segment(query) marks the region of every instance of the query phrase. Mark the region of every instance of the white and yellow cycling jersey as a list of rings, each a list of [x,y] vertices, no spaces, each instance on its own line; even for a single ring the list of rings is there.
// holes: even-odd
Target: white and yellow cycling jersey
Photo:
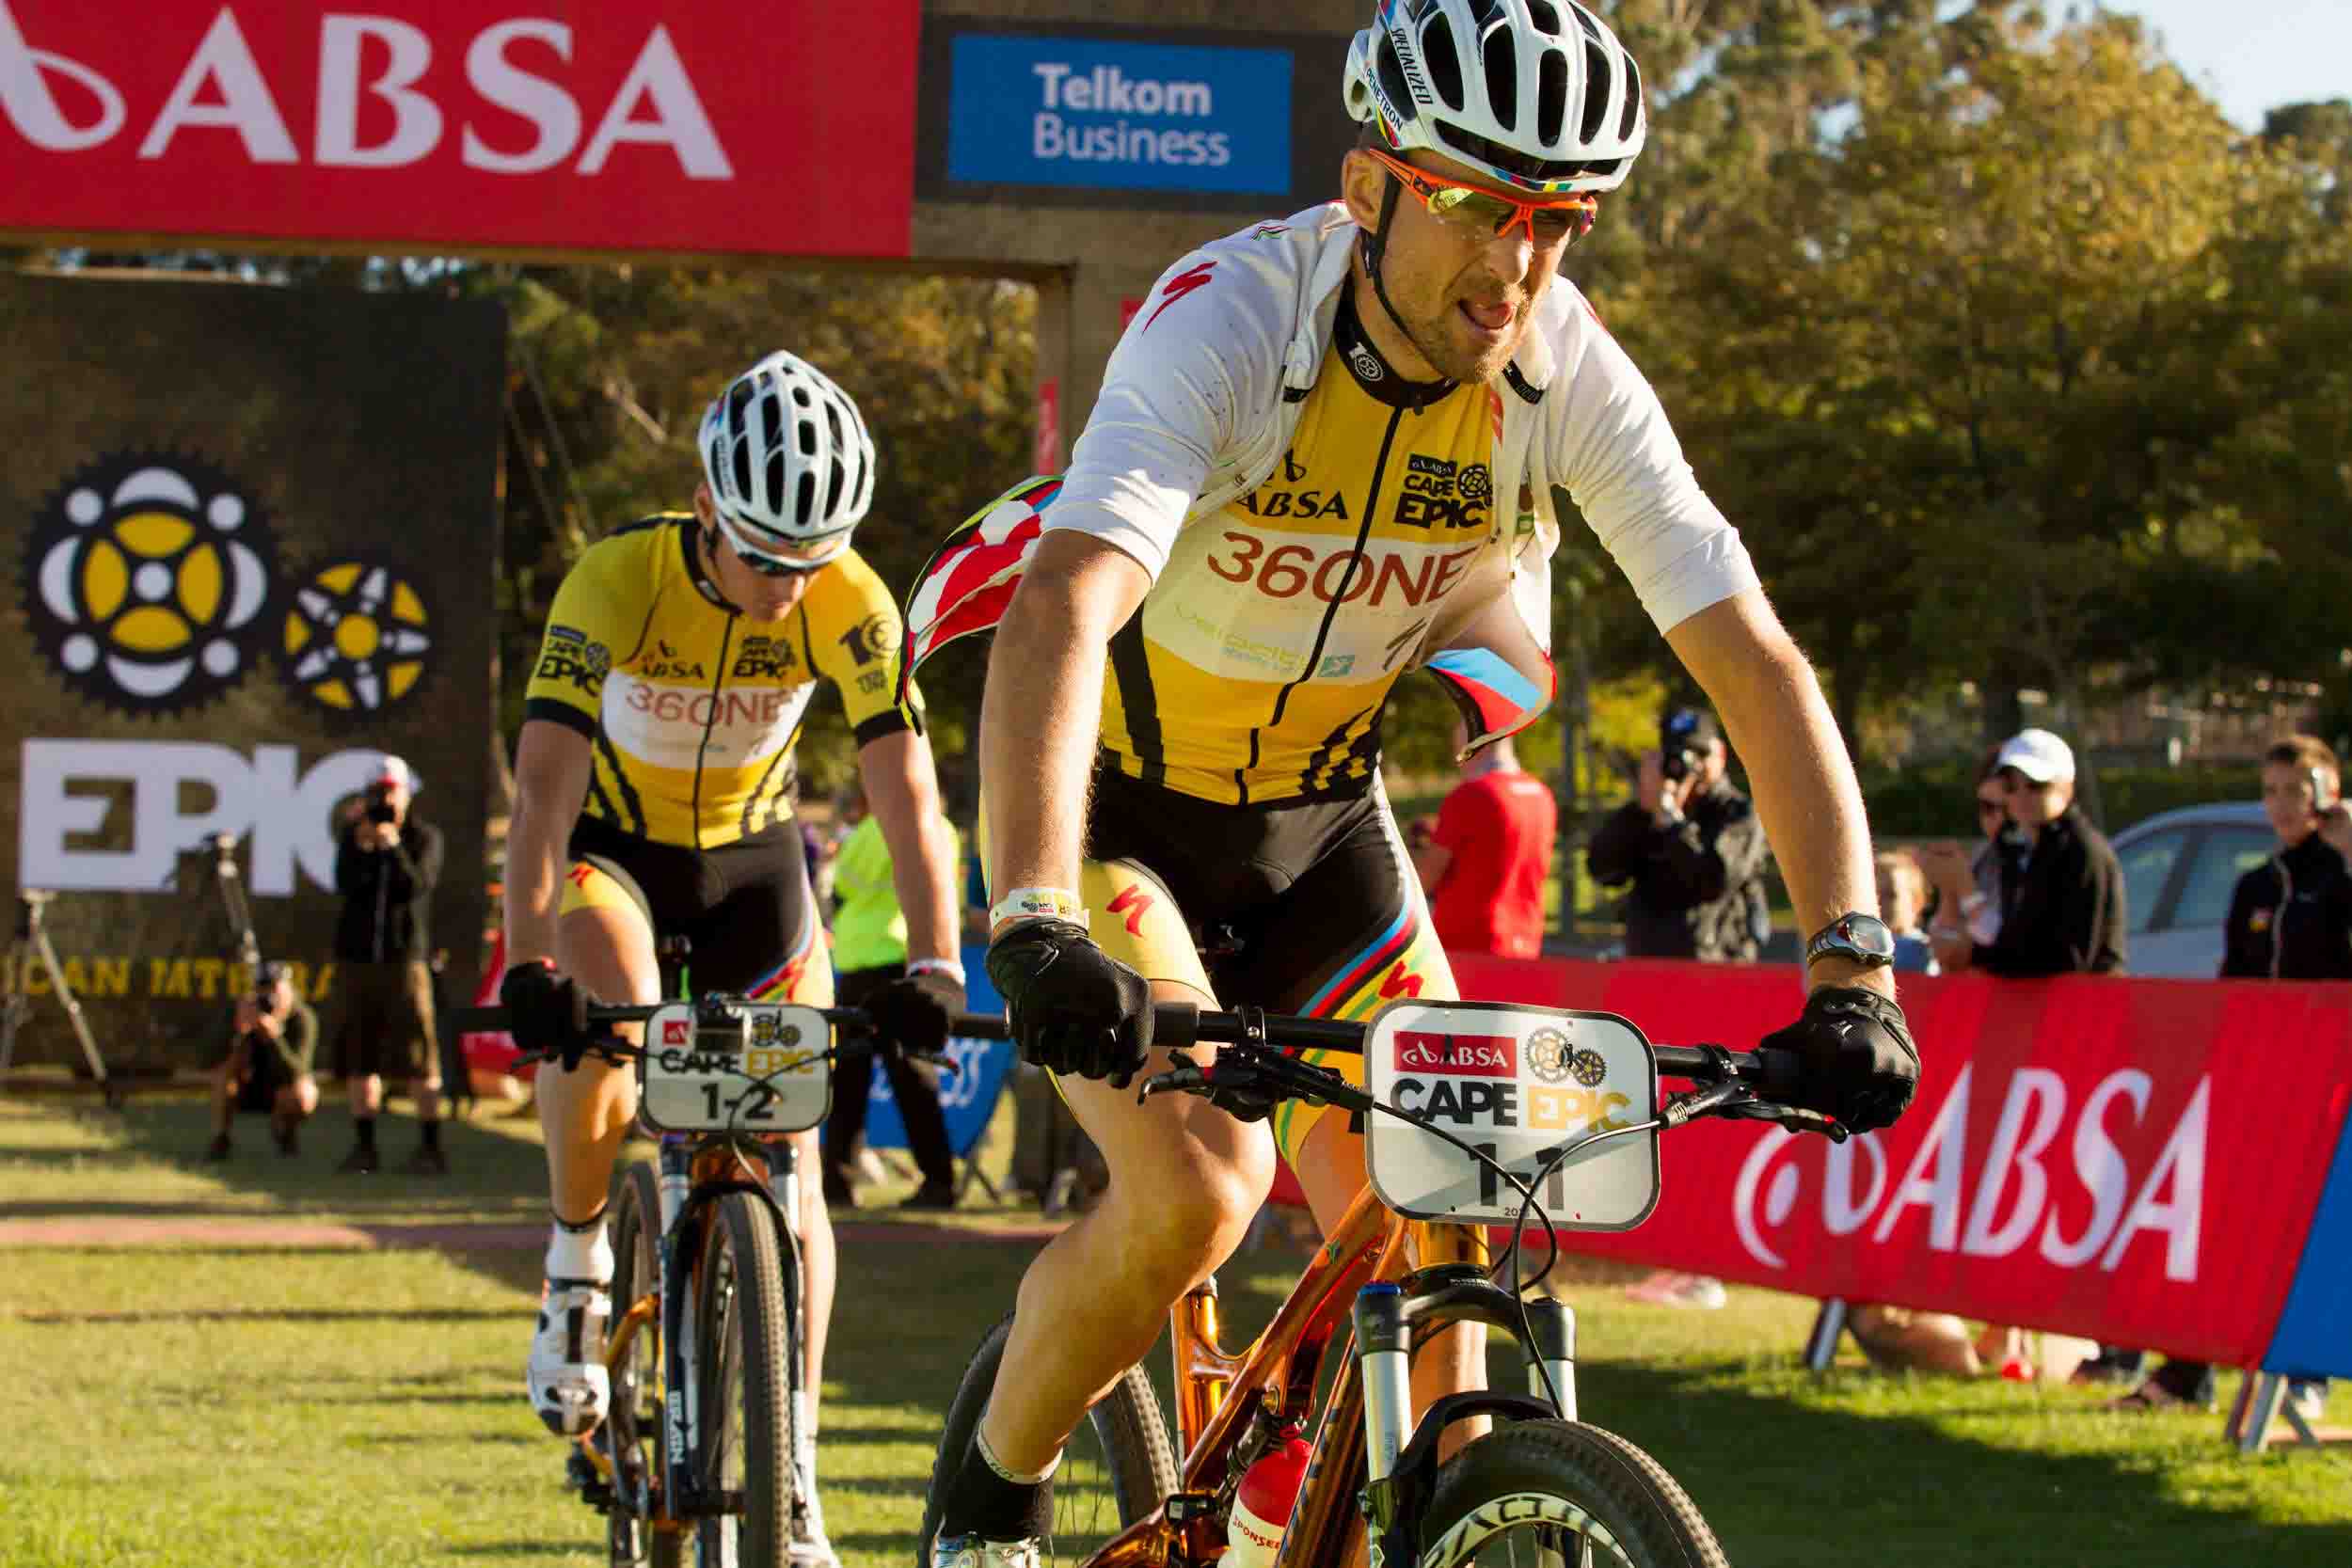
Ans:
[[[637,523],[596,544],[578,561],[558,590],[526,694],[525,717],[564,723],[592,740],[594,767],[584,812],[636,838],[695,848],[716,847],[777,828],[790,818],[794,797],[793,741],[820,678],[835,686],[858,743],[918,725],[919,698],[897,693],[901,625],[898,609],[879,578],[852,549],[813,575],[795,609],[775,622],[751,620],[731,609],[704,574],[694,553],[694,518],[664,514]]]

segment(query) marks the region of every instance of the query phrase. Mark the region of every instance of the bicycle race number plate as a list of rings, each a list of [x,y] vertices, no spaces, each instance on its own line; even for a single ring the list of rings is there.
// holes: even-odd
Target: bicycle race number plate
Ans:
[[[1554,1156],[1606,1132],[1645,1123],[1656,1115],[1657,1075],[1651,1045],[1631,1022],[1617,1015],[1479,1003],[1427,1003],[1402,999],[1372,1020],[1364,1045],[1368,1085],[1376,1099],[1423,1117],[1494,1161],[1534,1190],[1545,1217],[1561,1229],[1624,1229],[1639,1225],[1657,1203],[1661,1181],[1656,1132],[1629,1132],[1566,1154],[1543,1177]],[[1366,1119],[1371,1182],[1389,1208],[1416,1218],[1513,1224],[1519,1220],[1524,1199],[1494,1169],[1420,1126],[1376,1113]]]
[[[696,1030],[691,1006],[682,1003],[661,1008],[646,1022],[646,1053],[641,1061],[641,1116],[654,1129],[675,1132],[737,1131],[756,1133],[794,1132],[819,1124],[830,1111],[830,1025],[821,1012],[806,1006],[743,1003],[748,1026],[741,1039]]]

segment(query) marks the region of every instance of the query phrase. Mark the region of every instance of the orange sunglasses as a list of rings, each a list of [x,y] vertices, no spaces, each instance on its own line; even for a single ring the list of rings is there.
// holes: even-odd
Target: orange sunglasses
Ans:
[[[1362,149],[1420,199],[1433,216],[1501,238],[1522,230],[1534,245],[1549,246],[1581,239],[1592,230],[1597,214],[1597,197],[1585,192],[1533,199],[1488,186],[1449,178],[1419,167],[1375,147]]]

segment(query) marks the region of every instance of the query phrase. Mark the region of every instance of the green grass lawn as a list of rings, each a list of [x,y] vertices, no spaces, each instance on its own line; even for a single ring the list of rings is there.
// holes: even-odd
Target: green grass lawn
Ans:
[[[546,1435],[521,1398],[519,1365],[536,1287],[536,1253],[505,1241],[540,1213],[536,1135],[527,1122],[475,1122],[453,1129],[451,1182],[332,1178],[345,1129],[328,1115],[298,1160],[283,1163],[256,1136],[229,1166],[196,1164],[207,1132],[199,1104],[138,1100],[123,1119],[0,1099],[0,1222],[135,1216],[239,1221],[234,1240],[120,1248],[11,1246],[0,1258],[0,1357],[16,1376],[9,1442],[0,1445],[0,1566],[66,1568],[601,1562],[600,1522],[561,1488],[562,1446]],[[1603,1269],[1586,1267],[1565,1293],[1581,1314],[1582,1414],[1652,1449],[1684,1481],[1739,1564],[2316,1565],[2352,1562],[2352,1450],[2276,1451],[2247,1461],[2221,1444],[2218,1416],[2111,1417],[2087,1393],[1874,1375],[1854,1363],[1816,1378],[1796,1364],[1811,1303],[1740,1289],[1723,1312],[1633,1307]],[[1009,1302],[1027,1247],[913,1229],[861,1233],[849,1248],[825,1393],[822,1466],[830,1524],[849,1568],[908,1568],[937,1415],[977,1336]],[[377,1248],[271,1245],[270,1221],[390,1227],[479,1224],[482,1245]],[[1238,1259],[1221,1276],[1229,1319],[1245,1330],[1270,1314],[1298,1258],[1273,1249]],[[395,1117],[389,1152],[404,1153],[408,1133]]]

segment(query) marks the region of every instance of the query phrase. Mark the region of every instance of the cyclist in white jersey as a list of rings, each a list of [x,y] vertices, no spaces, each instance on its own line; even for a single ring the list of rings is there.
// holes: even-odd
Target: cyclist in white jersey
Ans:
[[[1152,997],[1216,1003],[1198,966],[1122,963],[1134,933],[1233,865],[1279,860],[1246,913],[1263,931],[1294,934],[1350,918],[1343,897],[1296,898],[1328,865],[1323,846],[1361,847],[1377,799],[1378,709],[1398,671],[1419,665],[1441,676],[1462,707],[1473,750],[1529,722],[1549,701],[1548,559],[1559,537],[1550,490],[1565,487],[1710,702],[1742,757],[1805,930],[1810,990],[1798,1020],[1771,1038],[1806,1061],[1801,1101],[1863,1130],[1889,1124],[1910,1101],[1919,1065],[1892,985],[1863,807],[1850,761],[1812,672],[1768,606],[1738,534],[1700,490],[1653,392],[1557,265],[1638,154],[1646,128],[1637,69],[1604,24],[1570,0],[1383,0],[1350,49],[1346,102],[1365,134],[1342,166],[1342,201],[1216,241],[1168,269],[1126,330],[1059,492],[1025,488],[957,537],[969,551],[918,588],[908,634],[914,650],[995,622],[979,738],[993,909],[990,965],[1025,1055],[1050,1068],[1112,1167],[1104,1202],[1041,1252],[1024,1281],[1001,1373],[973,1445],[944,1490],[936,1568],[1009,1568],[1036,1562],[1061,1446],[1095,1395],[1153,1343],[1171,1302],[1231,1254],[1271,1180],[1264,1106],[1168,1095],[1138,1104],[1127,1076],[1168,1065],[1150,1038]],[[1328,1224],[1364,1181],[1361,1136],[1329,1114],[1283,1140],[1317,1214]],[[1484,1347],[1461,1327],[1416,1367],[1417,1398],[1478,1380]],[[1103,908],[1103,860],[1147,874]],[[1401,928],[1426,921],[1410,877],[1395,896]],[[1343,814],[1301,850],[1297,825],[1319,811]],[[1319,709],[1322,732],[1294,733],[1300,708]],[[1217,865],[1184,863],[1214,832]]]

